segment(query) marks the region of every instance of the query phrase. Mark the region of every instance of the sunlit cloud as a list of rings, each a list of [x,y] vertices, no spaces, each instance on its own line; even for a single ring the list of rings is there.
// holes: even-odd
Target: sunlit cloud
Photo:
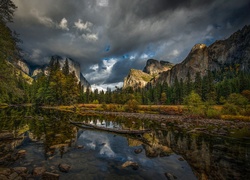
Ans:
[[[59,26],[61,29],[69,31],[68,24],[68,22],[66,18],[63,18],[60,23]]]
[[[90,28],[91,27],[94,25],[90,22],[88,21],[84,22],[86,23],[82,22],[81,18],[80,20],[79,18],[78,21],[74,23],[74,24],[77,29],[82,31],[83,30],[91,31]]]

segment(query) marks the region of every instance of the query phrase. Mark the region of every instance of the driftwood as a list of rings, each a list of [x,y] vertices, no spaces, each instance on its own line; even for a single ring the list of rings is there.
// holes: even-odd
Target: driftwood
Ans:
[[[119,129],[107,128],[94,125],[82,122],[74,122],[70,121],[70,123],[78,126],[81,125],[84,127],[84,126],[88,128],[92,128],[94,129],[101,130],[105,131],[112,132],[120,134],[143,134],[151,131],[150,129],[140,130],[129,130]]]

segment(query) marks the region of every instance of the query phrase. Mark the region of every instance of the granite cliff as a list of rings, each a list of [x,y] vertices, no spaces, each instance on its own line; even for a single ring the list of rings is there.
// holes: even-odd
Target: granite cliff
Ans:
[[[81,84],[84,88],[84,92],[85,90],[86,92],[87,88],[91,88],[91,86],[90,84],[82,74],[80,71],[80,64],[72,59],[71,58],[62,58],[61,56],[55,55],[50,58],[54,58],[54,59],[59,61],[61,68],[62,68],[66,60],[67,59],[68,59],[69,68],[70,72],[72,72],[74,71],[77,78],[81,83]],[[48,65],[36,66],[32,66],[30,65],[26,62],[22,60],[17,60],[14,65],[28,75],[33,78],[36,78],[37,75],[41,73],[47,74],[48,72]]]
[[[143,72],[144,72],[153,76],[156,76],[160,74],[161,72],[170,70],[172,68],[173,64],[169,62],[165,61],[160,61],[153,59],[149,59],[146,64],[146,65],[143,70]]]
[[[159,76],[162,72],[170,70],[172,68],[173,64],[169,62],[165,61],[160,61],[153,59],[148,59],[146,65],[143,70],[144,71],[133,69],[131,69],[128,75],[124,78],[124,82],[123,87],[124,89],[128,87],[137,88],[142,88],[144,87],[154,79],[158,78]]]
[[[131,69],[128,75],[128,76],[125,77],[124,80],[123,88],[131,87],[136,88],[142,88],[146,86],[151,80],[153,77],[153,76],[142,71],[141,70]]]
[[[162,67],[158,65],[162,63],[155,60],[148,60],[146,67],[144,68],[144,72],[151,75],[156,75],[153,81],[149,82],[152,84],[159,83],[161,84],[166,83],[172,85],[176,76],[180,81],[180,79],[187,80],[188,74],[189,72],[191,80],[194,80],[197,72],[199,72],[203,77],[209,70],[211,71],[218,70],[223,68],[237,65],[241,71],[250,72],[250,25],[244,27],[240,30],[234,33],[228,38],[224,40],[219,40],[208,46],[204,44],[198,44],[194,45],[190,52],[184,60],[180,63],[173,66],[171,63],[167,63],[168,68]],[[129,76],[124,79],[128,82],[124,83],[124,87],[133,87],[135,88],[133,83],[129,84],[128,77],[132,79],[136,78]],[[137,81],[137,84],[140,84],[140,81]],[[141,79],[138,76],[137,79]],[[145,86],[146,84],[141,83]]]

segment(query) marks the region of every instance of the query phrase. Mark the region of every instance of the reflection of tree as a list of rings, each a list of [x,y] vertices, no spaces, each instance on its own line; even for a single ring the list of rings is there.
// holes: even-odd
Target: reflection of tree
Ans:
[[[7,130],[14,131],[17,136],[19,131],[24,133],[28,131],[30,139],[35,141],[42,140],[44,144],[44,150],[45,158],[50,154],[54,154],[57,148],[58,147],[54,145],[62,144],[66,147],[71,146],[72,139],[75,137],[75,128],[71,126],[68,122],[70,118],[78,118],[78,116],[74,114],[56,111],[54,110],[46,110],[30,108],[11,108],[5,109],[0,111],[1,118],[0,125],[0,130]],[[63,150],[62,146],[59,147]],[[65,151],[60,151],[63,153]]]

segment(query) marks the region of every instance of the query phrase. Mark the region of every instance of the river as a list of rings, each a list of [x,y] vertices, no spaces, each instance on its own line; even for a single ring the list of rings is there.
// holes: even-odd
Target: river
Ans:
[[[103,115],[80,115],[75,113],[44,109],[28,108],[10,108],[0,109],[0,133],[11,134],[14,136],[7,139],[0,138],[0,168],[5,168],[26,167],[27,173],[18,176],[25,178],[29,177],[40,179],[33,173],[35,167],[43,167],[46,171],[59,175],[61,179],[160,179],[248,179],[250,176],[250,144],[249,139],[236,138],[221,136],[216,136],[212,134],[194,133],[178,129],[170,124],[164,126],[154,121]],[[70,121],[74,121],[87,123],[101,127],[123,130],[139,130],[150,129],[151,131],[142,135],[123,134],[119,134],[96,129],[82,128],[78,126],[71,124]],[[67,164],[70,168],[67,173],[59,171],[58,164]],[[24,152],[22,156],[17,156],[18,152]]]

